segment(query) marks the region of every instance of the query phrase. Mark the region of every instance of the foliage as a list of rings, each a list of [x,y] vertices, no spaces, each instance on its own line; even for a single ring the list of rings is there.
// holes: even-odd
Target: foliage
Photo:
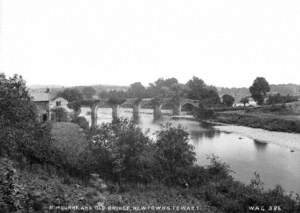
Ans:
[[[52,146],[61,157],[60,161],[56,163],[59,167],[63,169],[70,174],[76,176],[81,176],[80,172],[81,166],[80,157],[88,146],[88,142],[85,133],[85,131],[80,128],[77,124],[66,122],[57,122],[52,124],[51,134],[52,136]]]
[[[145,87],[139,82],[134,82],[136,83],[131,84],[127,92],[128,96],[128,97],[135,98],[143,98],[147,97],[147,92]]]
[[[234,97],[233,97],[230,95],[226,94],[222,96],[222,100],[223,104],[224,104],[228,107],[232,107],[233,104],[235,100]]]
[[[254,81],[252,85],[249,89],[253,99],[257,102],[258,105],[262,105],[267,94],[270,90],[270,88],[269,84],[266,80],[265,78],[261,77],[257,77]]]
[[[16,176],[16,172],[12,165],[11,161],[5,158],[0,158],[0,192],[1,190],[0,197],[0,208],[2,212],[13,212],[19,210],[20,210],[20,201],[21,200],[17,199],[16,200],[18,191],[15,189],[18,187],[15,183]]]
[[[294,102],[298,100],[298,98],[293,96],[287,95],[286,96],[282,95],[280,95],[279,93],[275,95],[269,95],[267,100],[266,104],[270,105],[275,104],[287,103]]]
[[[82,129],[87,130],[89,129],[89,123],[86,118],[82,116],[77,116],[79,117],[75,117],[72,121],[74,123],[78,124]]]
[[[78,89],[68,88],[66,89],[65,89],[57,94],[57,97],[61,97],[65,99],[69,102],[73,102],[83,100],[83,96],[81,92]]]
[[[195,153],[193,150],[193,146],[188,143],[189,138],[189,134],[185,131],[180,126],[177,128],[173,127],[169,124],[167,124],[164,129],[158,132],[154,155],[156,160],[157,160],[158,174],[162,180],[169,184],[173,184],[179,182],[177,175],[183,170],[187,169],[187,168],[192,166],[196,159],[195,157]]]
[[[116,181],[120,183],[124,180],[131,181],[147,181],[151,178],[150,167],[149,152],[151,148],[150,143],[150,139],[145,136],[140,129],[131,121],[121,119],[112,123],[102,124],[102,126],[94,131],[90,138],[91,142],[90,147],[86,160],[89,161],[91,166],[92,166],[91,171],[95,170],[104,175],[112,177]]]
[[[249,98],[248,97],[244,97],[240,100],[240,104],[241,103],[245,106],[247,106],[245,105],[249,103]]]
[[[52,112],[51,119],[57,122],[67,122],[69,120],[68,117],[68,112],[62,107],[57,107],[51,110]]]
[[[186,83],[187,91],[187,97],[191,99],[200,100],[207,106],[212,106],[220,103],[220,99],[218,94],[216,88],[215,88],[211,86],[207,86],[202,79],[198,79],[200,78],[194,76],[191,80]]]
[[[53,159],[51,153],[53,151],[50,147],[50,125],[38,123],[35,105],[31,101],[27,91],[25,83],[22,77],[15,75],[14,77],[6,79],[5,75],[0,75],[0,93],[1,97],[0,108],[0,154],[5,155],[20,161],[25,157],[31,162],[47,162]]]
[[[71,109],[73,109],[75,114],[78,115],[80,114],[81,110],[81,101],[76,101],[72,102],[69,102],[67,106]]]
[[[175,78],[169,78],[165,79],[161,78],[159,79],[153,83],[150,83],[149,86],[148,90],[151,95],[151,97],[168,97],[170,94],[171,89],[173,86],[178,84],[178,80]]]
[[[86,86],[88,87],[84,87],[82,90],[82,93],[86,99],[92,99],[95,94],[96,94],[96,90],[92,87],[90,86]]]
[[[123,101],[124,103],[126,99],[126,95],[125,93],[121,91],[116,91],[114,90],[109,92],[107,97],[108,99],[107,103],[112,106],[117,105],[119,105],[123,103]]]

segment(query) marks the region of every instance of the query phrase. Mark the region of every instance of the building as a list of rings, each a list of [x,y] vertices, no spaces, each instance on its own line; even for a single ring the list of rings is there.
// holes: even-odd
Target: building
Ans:
[[[37,107],[38,112],[37,110],[38,116],[40,121],[44,122],[50,120],[50,93],[48,92],[36,92],[32,91],[30,94],[31,97],[33,102],[34,102]]]
[[[52,99],[50,102],[50,109],[60,108],[64,108],[67,112],[72,112],[72,108],[71,110],[68,106],[69,102],[65,99],[61,97],[59,97]]]

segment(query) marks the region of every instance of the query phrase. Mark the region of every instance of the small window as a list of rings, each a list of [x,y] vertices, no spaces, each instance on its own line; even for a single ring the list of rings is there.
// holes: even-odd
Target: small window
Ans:
[[[56,105],[57,107],[61,106],[61,101],[56,101]]]

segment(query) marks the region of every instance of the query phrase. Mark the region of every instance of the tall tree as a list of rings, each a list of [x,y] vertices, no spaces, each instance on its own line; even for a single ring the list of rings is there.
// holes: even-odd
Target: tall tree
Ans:
[[[177,79],[175,78],[171,78],[163,79],[161,78],[159,79],[153,83],[150,84],[148,89],[148,93],[149,93],[151,97],[159,97],[163,98],[164,97],[171,97],[173,93],[172,92],[172,88],[174,88],[179,84]]]
[[[226,94],[222,96],[222,98],[223,104],[229,107],[231,107],[233,104],[235,100],[234,97],[233,97],[230,95]]]
[[[132,84],[131,83],[130,87],[127,92],[129,97],[136,98],[145,98],[146,96],[146,89],[140,82],[136,82]]]
[[[72,88],[68,88],[66,89],[65,89],[57,94],[57,97],[62,97],[69,101],[70,102],[79,101],[83,100],[83,96],[81,92],[77,89]]]
[[[216,88],[212,86],[207,86],[202,79],[199,78],[194,76],[193,78],[186,83],[187,95],[187,97],[191,99],[200,100],[206,105],[215,105],[220,103],[220,99]]]
[[[258,105],[262,105],[264,102],[265,97],[267,96],[267,92],[271,91],[270,90],[270,87],[268,82],[267,82],[265,78],[261,77],[257,77],[254,81],[252,85],[249,89],[250,93],[251,93],[252,97],[257,103]]]

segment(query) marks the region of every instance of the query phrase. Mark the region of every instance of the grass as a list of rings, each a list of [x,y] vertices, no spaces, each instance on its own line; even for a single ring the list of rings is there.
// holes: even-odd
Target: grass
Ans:
[[[76,162],[80,154],[84,151],[88,144],[88,142],[85,134],[83,129],[78,126],[77,124],[65,122],[57,122],[52,124],[52,128],[51,133],[53,139],[53,143],[55,147],[56,147],[66,155],[68,163],[69,162]]]

